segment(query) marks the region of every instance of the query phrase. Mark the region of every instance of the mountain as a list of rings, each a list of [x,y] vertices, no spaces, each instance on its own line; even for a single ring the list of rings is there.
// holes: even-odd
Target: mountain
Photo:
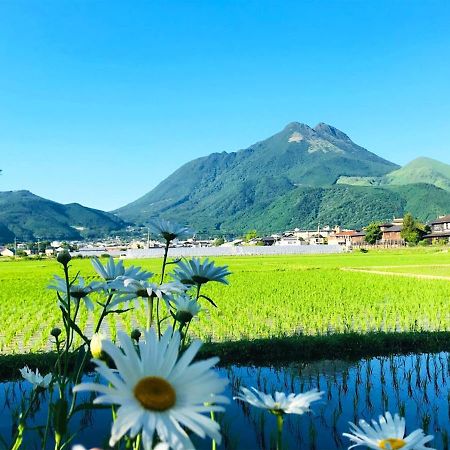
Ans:
[[[126,227],[126,222],[112,214],[82,206],[76,203],[64,205],[39,197],[26,190],[12,191],[0,192],[0,243],[12,242],[16,236],[19,240],[52,239],[75,240],[84,237],[103,236],[101,235]]]
[[[325,191],[336,183],[340,176],[380,177],[399,168],[399,166],[379,157],[353,142],[346,134],[329,125],[322,123],[313,128],[301,123],[293,122],[275,135],[248,148],[231,153],[223,152],[196,159],[182,166],[150,192],[139,199],[115,211],[120,217],[133,222],[144,223],[153,218],[160,216],[186,222],[199,231],[212,232],[240,232],[261,223],[261,228],[269,231],[271,223],[266,214],[273,208],[277,210],[284,200],[291,199],[284,207],[287,217],[297,217],[296,211],[311,207],[317,210],[318,204],[304,205],[311,196],[324,200]],[[303,215],[295,222],[298,227],[316,220],[317,211],[308,213],[309,220]],[[286,220],[279,222],[281,228],[286,226]],[[355,196],[361,198],[361,193],[355,191]]]
[[[392,185],[405,185],[421,183],[431,184],[445,190],[450,191],[450,165],[448,165],[430,158],[421,157],[412,161],[403,167],[384,176],[382,183]]]

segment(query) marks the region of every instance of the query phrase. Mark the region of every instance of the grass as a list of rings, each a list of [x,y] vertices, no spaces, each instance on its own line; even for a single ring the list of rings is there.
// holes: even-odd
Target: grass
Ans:
[[[366,269],[392,266],[410,273],[424,273],[433,266],[450,266],[450,255],[446,249],[421,249],[417,248],[394,251],[370,251],[366,254],[360,253],[329,255],[275,256],[253,257],[230,257],[214,258],[218,264],[228,264],[232,273],[229,286],[210,283],[203,292],[214,299],[219,306],[216,310],[204,303],[209,312],[192,326],[193,333],[207,342],[249,342],[259,339],[299,339],[314,337],[336,340],[344,335],[368,335],[381,332],[389,336],[400,336],[396,332],[450,332],[450,282],[446,280],[432,280],[375,275],[368,273],[342,271],[345,267]],[[52,327],[61,323],[54,292],[46,289],[54,273],[61,274],[60,266],[55,260],[25,261],[0,262],[0,348],[2,353],[20,353],[50,350],[49,333]],[[107,323],[109,331],[113,336],[117,328],[129,331],[136,326],[143,327],[145,323],[145,310],[138,308]],[[89,260],[72,260],[73,275],[78,271],[88,280],[96,277]],[[154,272],[160,269],[160,260],[147,259],[138,261],[126,261],[125,264],[138,264]],[[85,312],[82,320],[88,328],[92,320]]]
[[[382,266],[375,268],[369,268],[372,270],[377,270],[384,271],[392,273],[406,273],[416,275],[439,276],[450,277],[450,264],[448,265],[419,265],[397,266]]]

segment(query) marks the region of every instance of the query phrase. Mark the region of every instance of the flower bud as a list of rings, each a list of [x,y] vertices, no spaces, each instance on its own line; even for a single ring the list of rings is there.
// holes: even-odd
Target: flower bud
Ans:
[[[131,338],[137,342],[139,342],[140,336],[141,338],[141,333],[138,329],[134,329],[131,333]]]
[[[105,337],[100,333],[95,333],[92,337],[90,344],[90,350],[93,357],[97,359],[102,359],[104,355],[102,343]]]
[[[71,256],[68,250],[63,250],[57,254],[57,261],[63,265],[63,266],[67,266],[67,265],[71,259]]]
[[[193,316],[189,311],[181,310],[177,312],[174,319],[181,323],[188,323],[193,317]]]
[[[58,338],[60,336],[61,332],[62,332],[60,328],[56,327],[52,329],[50,335],[56,338]]]

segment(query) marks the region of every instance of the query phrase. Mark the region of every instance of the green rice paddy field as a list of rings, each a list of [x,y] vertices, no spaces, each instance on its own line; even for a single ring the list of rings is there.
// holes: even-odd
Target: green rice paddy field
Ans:
[[[227,264],[232,272],[229,286],[209,282],[203,293],[213,298],[218,305],[217,310],[205,303],[208,312],[192,325],[192,331],[203,340],[220,341],[262,337],[282,337],[301,333],[311,335],[348,332],[437,330],[450,332],[450,254],[448,249],[418,249],[371,251],[366,254],[313,255],[215,258],[216,264]],[[46,289],[54,274],[62,275],[61,266],[54,260],[0,261],[0,352],[5,353],[18,353],[50,349],[49,333],[52,327],[60,324],[60,316],[54,291]],[[119,328],[128,331],[145,325],[145,309],[141,306],[119,317],[111,315],[103,331],[113,336]],[[73,274],[78,271],[89,280],[96,277],[89,260],[76,259],[71,262]],[[160,260],[147,259],[138,261],[126,260],[125,265],[137,264],[156,273],[160,270]],[[85,311],[81,317],[81,325],[90,333],[94,318]]]

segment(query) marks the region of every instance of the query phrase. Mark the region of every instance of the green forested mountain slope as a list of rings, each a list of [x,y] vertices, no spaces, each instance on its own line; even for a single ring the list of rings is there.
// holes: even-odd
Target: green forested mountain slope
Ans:
[[[421,157],[412,161],[406,165],[383,176],[379,177],[374,177],[342,176],[337,180],[337,184],[341,184],[357,186],[404,186],[414,184],[429,184],[445,190],[450,191],[450,165],[425,157]]]
[[[397,185],[404,185],[422,183],[430,184],[443,189],[450,191],[450,166],[439,161],[434,160],[430,158],[422,157],[414,160],[401,168],[390,173],[383,177],[382,184]]]
[[[388,220],[409,211],[423,221],[431,220],[439,215],[450,213],[450,166],[428,158],[419,158],[402,168],[379,157],[354,143],[348,136],[335,128],[322,123],[313,128],[295,121],[275,135],[246,149],[230,153],[214,153],[185,164],[143,197],[111,214],[74,204],[64,205],[41,198],[26,191],[0,192],[0,243],[11,242],[15,236],[21,240],[41,238],[58,239],[75,239],[102,235],[122,228],[129,222],[144,224],[157,217],[178,220],[207,235],[238,234],[254,228],[263,233],[275,232],[295,227],[316,227],[318,223],[348,227],[361,227],[374,220]]]
[[[387,189],[400,195],[405,201],[404,208],[404,212],[409,212],[424,222],[429,222],[441,215],[450,214],[450,191],[442,189],[431,184],[421,183],[416,184],[406,184],[402,186],[386,186]]]
[[[381,158],[352,142],[348,136],[335,128],[322,123],[314,128],[295,122],[288,125],[279,133],[246,149],[231,153],[217,153],[191,161],[180,168],[150,192],[134,202],[119,209],[115,213],[127,220],[142,223],[159,216],[188,222],[196,228],[205,231],[239,232],[261,223],[261,228],[268,229],[276,222],[268,220],[270,207],[278,209],[276,205],[285,203],[282,216],[287,220],[276,219],[282,229],[296,215],[291,200],[299,196],[295,203],[307,202],[309,197],[320,198],[334,192],[341,192],[336,186],[329,190],[340,176],[365,176],[380,177],[398,168],[398,166]],[[298,217],[297,226],[317,221],[313,211],[309,211],[307,216]],[[356,198],[361,194],[355,191]],[[391,195],[389,190],[386,195]]]
[[[45,239],[79,239],[83,236],[100,236],[111,231],[123,228],[125,224],[123,220],[109,213],[85,207],[75,203],[73,204],[63,205],[37,196],[28,191],[12,191],[0,192],[0,243],[10,242],[15,236],[20,240],[29,240],[38,238]]]

